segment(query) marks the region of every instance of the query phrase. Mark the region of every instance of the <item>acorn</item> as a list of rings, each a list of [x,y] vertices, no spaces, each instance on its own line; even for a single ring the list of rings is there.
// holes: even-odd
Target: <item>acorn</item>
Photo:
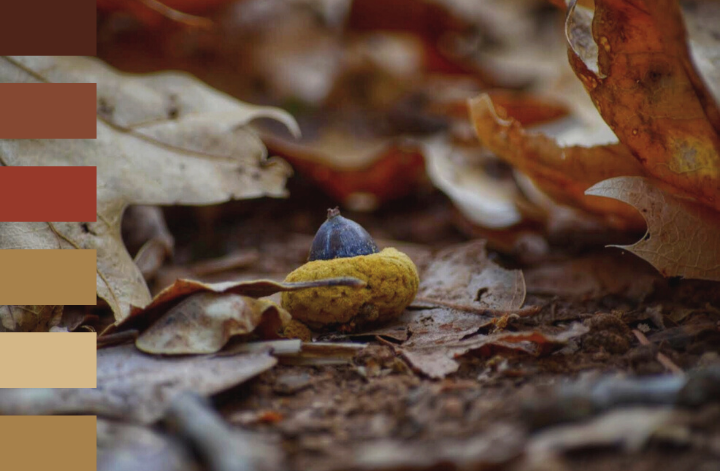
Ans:
[[[299,291],[282,293],[282,306],[291,313],[294,319],[303,323],[315,330],[337,329],[351,331],[366,324],[384,322],[398,317],[413,300],[417,292],[419,279],[416,267],[407,255],[393,248],[386,248],[380,251],[369,233],[357,223],[341,216],[339,209],[329,209],[327,219],[320,227],[314,238],[307,263],[290,273],[286,278],[286,282],[310,281],[338,277],[356,277],[368,283],[361,289],[343,286],[316,288]]]

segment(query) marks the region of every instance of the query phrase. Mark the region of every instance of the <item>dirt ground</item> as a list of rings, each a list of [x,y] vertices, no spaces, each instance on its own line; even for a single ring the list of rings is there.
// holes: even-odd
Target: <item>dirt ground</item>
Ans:
[[[510,320],[505,331],[550,328],[577,320],[590,327],[590,332],[560,350],[540,357],[499,349],[488,355],[464,355],[458,372],[436,381],[414,370],[396,350],[400,342],[388,336],[358,336],[350,340],[368,344],[349,364],[317,366],[283,364],[214,400],[225,418],[236,427],[256,432],[269,441],[279,443],[286,456],[282,466],[293,470],[390,469],[632,469],[705,470],[720,469],[720,407],[715,393],[691,407],[678,407],[670,424],[634,443],[619,431],[629,425],[621,421],[609,426],[610,439],[603,435],[602,428],[574,432],[553,442],[552,453],[538,451],[548,432],[587,422],[618,410],[673,410],[666,405],[653,405],[652,393],[640,391],[634,398],[609,405],[592,405],[591,394],[567,397],[560,392],[561,386],[606,375],[644,379],[670,372],[659,358],[664,356],[674,367],[685,372],[718,364],[720,290],[716,284],[661,279],[636,259],[627,257],[608,274],[623,286],[609,284],[582,296],[535,293],[529,283],[526,305],[543,307],[536,316]],[[168,211],[169,226],[178,239],[178,265],[208,256],[207,247],[255,248],[260,255],[252,265],[224,277],[280,276],[304,261],[314,229],[322,220],[326,198],[296,178],[290,187],[295,196],[288,200],[267,200],[229,204],[213,216],[202,210],[176,209]],[[350,214],[371,232],[408,244],[416,258],[469,237],[455,229],[450,203],[437,193],[424,199],[405,200],[383,214]],[[591,248],[569,255],[563,247],[555,247],[539,265],[551,260],[582,259],[590,253],[602,259],[617,256],[616,249]],[[543,280],[572,288],[565,271],[560,278]],[[644,346],[631,331],[642,330],[648,340]],[[202,244],[205,223],[222,229],[208,232]],[[692,388],[713,390],[711,383],[696,383]],[[505,262],[512,259],[496,254],[495,260]],[[609,269],[598,263],[598,270]]]

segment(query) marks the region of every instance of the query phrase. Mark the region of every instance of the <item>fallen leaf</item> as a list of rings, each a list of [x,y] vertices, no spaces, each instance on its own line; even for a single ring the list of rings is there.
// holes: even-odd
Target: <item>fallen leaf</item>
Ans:
[[[255,134],[245,126],[253,119],[264,116],[278,119],[297,132],[297,126],[289,115],[279,110],[243,104],[181,73],[162,73],[144,76],[120,74],[96,59],[77,57],[27,57],[3,58],[0,64],[0,82],[78,82],[97,83],[98,99],[97,140],[0,140],[0,162],[5,166],[56,165],[97,166],[98,184],[98,215],[96,223],[4,223],[0,229],[0,247],[7,249],[97,249],[97,294],[111,306],[117,322],[125,319],[134,307],[142,307],[150,302],[150,295],[140,272],[126,251],[120,236],[120,224],[123,211],[128,204],[178,204],[199,205],[267,195],[279,197],[285,195],[284,183],[290,172],[287,164],[276,159],[266,160],[266,150]],[[47,322],[47,311],[30,307],[3,311],[2,324],[7,328],[34,330]]]
[[[352,457],[353,469],[368,470],[430,469],[447,468],[460,470],[501,468],[520,456],[525,439],[524,431],[512,423],[494,423],[491,429],[472,437],[460,439],[456,438],[430,443],[409,443],[399,440],[372,441],[358,447]]]
[[[620,254],[615,251],[604,251],[604,252],[556,262],[547,262],[523,270],[528,293],[569,297],[581,299],[598,299],[608,295],[622,296],[637,301],[642,301],[653,292],[662,279],[650,266],[634,257]]]
[[[215,353],[223,347],[231,337],[258,332],[261,338],[275,338],[291,320],[290,314],[272,301],[262,300],[230,293],[195,293],[171,308],[138,337],[135,344],[139,349],[147,353],[170,355]]]
[[[475,352],[479,355],[489,357],[500,351],[515,351],[537,356],[548,354],[567,344],[568,341],[581,336],[589,332],[589,328],[579,323],[575,323],[565,330],[557,334],[548,334],[536,331],[507,332],[488,335],[467,333],[458,340],[450,341],[447,337],[428,342],[433,336],[420,334],[417,339],[414,335],[410,340],[402,345],[401,351],[403,356],[415,367],[432,378],[441,378],[450,373],[456,371],[459,365],[454,359],[470,352]],[[487,321],[485,326],[491,325],[493,321]]]
[[[446,249],[438,253],[423,274],[416,304],[430,303],[434,300],[473,307],[479,309],[486,308],[512,311],[521,308],[525,298],[525,283],[521,270],[505,270],[489,260],[486,253],[484,241],[475,241]],[[408,339],[398,349],[412,365],[430,377],[439,378],[456,371],[459,365],[453,358],[457,352],[447,347],[455,344],[470,336],[478,334],[479,330],[492,324],[492,317],[450,308],[441,308],[419,311],[408,311],[395,323],[384,328],[396,338],[398,334],[396,323],[405,324],[410,334]],[[380,330],[374,334],[382,336],[384,331]]]
[[[525,282],[521,271],[504,269],[493,262],[487,257],[484,241],[475,241],[445,249],[437,254],[424,273],[418,292],[418,298],[430,298],[457,303],[508,311],[520,309],[525,299]]]
[[[629,452],[637,452],[649,441],[653,434],[670,425],[678,413],[669,408],[649,408],[637,407],[611,411],[586,423],[578,424],[560,425],[545,431],[540,432],[529,441],[526,452],[530,461],[539,463],[543,462],[555,454],[583,449],[605,447],[617,448]]]
[[[133,344],[97,350],[97,388],[56,389],[30,388],[4,389],[0,391],[0,413],[7,415],[89,414],[118,419],[133,423],[150,424],[162,417],[175,396],[184,391],[189,391],[205,396],[212,395],[233,387],[273,367],[278,361],[267,353],[253,353],[230,356],[200,356],[177,358],[162,358],[145,354],[136,349]]]
[[[126,319],[107,329],[103,334],[112,332],[119,328],[124,330],[133,328],[140,330],[144,330],[175,306],[179,305],[190,296],[201,293],[239,295],[244,297],[257,298],[268,296],[280,292],[293,291],[311,288],[334,286],[349,286],[359,288],[365,286],[365,282],[353,277],[341,277],[307,282],[282,282],[265,279],[244,281],[233,281],[217,283],[204,283],[200,281],[179,279],[156,295],[152,301],[144,308],[134,308]]]
[[[574,5],[568,9],[566,26],[570,62],[604,119],[649,175],[668,185],[677,195],[693,199],[719,211],[718,186],[720,179],[720,110],[712,95],[695,69],[687,43],[687,36],[679,3],[673,0],[648,1],[644,0],[596,0],[594,11]],[[607,176],[637,176],[643,174],[625,172]],[[695,60],[703,51],[696,50]],[[719,18],[720,9],[716,9]]]
[[[437,138],[424,143],[424,153],[427,173],[434,185],[448,196],[461,213],[472,223],[485,228],[496,229],[508,228],[522,221],[523,215],[516,203],[522,196],[512,177],[494,174],[488,167],[497,166],[494,157],[475,148],[465,149],[455,146],[446,139]]]
[[[720,218],[716,212],[702,205],[678,198],[658,188],[647,179],[639,177],[618,177],[601,182],[588,189],[587,194],[620,200],[636,208],[647,222],[647,232],[643,239],[632,245],[619,247],[629,251],[648,261],[664,276],[679,276],[688,278],[720,281]]]
[[[543,134],[527,131],[502,108],[496,107],[490,95],[485,94],[469,101],[471,118],[481,143],[494,153],[530,178],[540,190],[546,193],[559,203],[579,208],[604,218],[608,224],[621,228],[639,229],[644,224],[635,211],[620,203],[586,196],[584,191],[597,182],[617,176],[643,175],[642,167],[635,161],[627,148],[620,144],[610,144],[587,147],[580,145],[563,146],[554,139]]]

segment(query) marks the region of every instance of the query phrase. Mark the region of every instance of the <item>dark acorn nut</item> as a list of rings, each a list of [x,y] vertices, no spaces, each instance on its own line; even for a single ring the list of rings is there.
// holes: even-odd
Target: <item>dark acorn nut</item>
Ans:
[[[321,260],[329,260],[337,258],[347,258],[356,256],[373,254],[378,252],[378,247],[368,232],[359,224],[340,215],[339,208],[328,209],[327,219],[318,230],[313,241],[308,261]]]
[[[282,293],[282,305],[295,319],[314,329],[325,329],[331,327],[352,330],[361,325],[378,321],[386,321],[399,316],[415,297],[419,283],[416,267],[408,256],[392,247],[379,251],[371,236],[360,225],[340,216],[338,209],[328,210],[328,218],[318,231],[313,242],[308,262],[286,276],[286,282],[312,281],[338,277],[353,277],[366,281],[366,287],[361,289],[342,286],[318,288]]]

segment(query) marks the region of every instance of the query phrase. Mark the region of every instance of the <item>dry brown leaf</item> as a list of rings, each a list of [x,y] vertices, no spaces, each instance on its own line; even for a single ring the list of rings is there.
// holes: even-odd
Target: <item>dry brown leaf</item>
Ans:
[[[495,352],[512,350],[536,356],[547,354],[566,344],[570,340],[581,336],[589,332],[589,328],[579,323],[572,325],[566,330],[554,335],[535,331],[509,332],[488,335],[467,333],[460,338],[453,341],[447,337],[440,339],[422,332],[416,338],[414,331],[410,341],[404,343],[401,350],[404,357],[415,367],[432,378],[440,378],[457,370],[459,365],[453,359],[473,351],[480,355],[491,357]],[[490,325],[493,321],[486,321],[477,328]]]
[[[217,352],[234,336],[258,332],[262,338],[276,338],[283,327],[291,321],[290,314],[272,301],[255,299],[251,297],[228,293],[205,293],[192,294],[170,309],[138,337],[135,344],[141,350],[147,353],[170,355],[177,354],[204,354]]]
[[[126,319],[107,329],[103,334],[113,332],[116,328],[144,330],[173,307],[178,305],[190,296],[200,293],[231,294],[254,298],[264,297],[280,292],[301,290],[309,288],[331,286],[348,286],[360,288],[365,286],[365,282],[356,278],[348,277],[343,277],[305,282],[280,282],[266,279],[243,281],[233,281],[217,283],[204,283],[200,281],[179,279],[156,295],[152,301],[144,308],[134,308]]]
[[[679,3],[674,0],[596,0],[594,11],[574,5],[568,9],[566,32],[568,38],[570,62],[604,119],[650,175],[669,185],[676,194],[695,200],[720,211],[719,187],[720,181],[720,110],[711,93],[695,69],[687,43],[687,36]],[[613,176],[634,176],[642,174],[625,172]]]
[[[622,296],[640,302],[653,292],[662,279],[649,265],[633,256],[620,254],[615,251],[605,251],[605,252],[554,262],[543,263],[524,270],[528,293],[560,296],[584,299],[598,299],[608,295]]]
[[[485,241],[477,241],[448,248],[438,253],[423,274],[417,299],[430,299],[476,307],[511,311],[521,308],[525,298],[525,284],[521,270],[505,270],[489,260],[485,251]],[[474,334],[492,323],[492,317],[448,308],[419,311],[408,311],[397,322],[405,324],[410,332],[410,340],[402,344],[400,350],[413,366],[431,377],[442,377],[457,370],[459,364],[453,360],[454,352],[445,347]],[[394,325],[385,327],[389,331],[395,332]],[[384,335],[378,330],[377,335]]]
[[[608,223],[616,227],[637,229],[643,227],[642,221],[632,209],[618,202],[589,197],[584,194],[585,190],[597,182],[617,176],[643,175],[642,167],[635,161],[626,147],[620,144],[611,144],[586,147],[580,145],[562,146],[554,139],[545,135],[527,131],[502,108],[496,107],[490,95],[484,94],[469,102],[471,118],[481,143],[493,152],[532,179],[538,188],[560,203],[576,207],[605,218]]]
[[[644,238],[633,245],[621,247],[646,260],[665,276],[673,276],[720,281],[720,214],[702,205],[678,198],[658,188],[647,179],[639,177],[619,177],[601,182],[587,190],[587,194],[617,199],[630,204],[640,212],[647,222],[648,229]]]
[[[0,229],[0,247],[6,249],[97,249],[97,293],[112,309],[118,322],[125,319],[133,307],[142,307],[150,302],[150,295],[140,272],[126,251],[120,236],[120,224],[123,211],[129,204],[180,204],[199,205],[260,196],[285,196],[284,184],[290,170],[285,162],[266,158],[266,151],[259,138],[245,126],[253,119],[264,116],[278,119],[297,132],[296,124],[289,115],[279,110],[243,104],[199,82],[190,76],[178,73],[162,73],[143,76],[120,74],[97,60],[78,57],[13,57],[0,60],[0,82],[86,82],[98,84],[97,140],[0,140],[0,163],[7,166],[54,165],[97,166],[98,184],[98,215],[96,223],[4,223]],[[3,330],[42,330],[47,323],[47,309],[15,308],[0,311]]]
[[[209,396],[233,387],[273,367],[277,360],[267,353],[253,353],[230,356],[207,356],[176,358],[161,358],[145,354],[137,350],[133,344],[97,350],[97,388],[55,389],[32,388],[4,389],[0,391],[0,413],[10,415],[91,414],[135,423],[150,424],[162,417],[174,397],[181,392],[190,391],[203,396]]]
[[[433,298],[454,303],[503,310],[517,310],[523,305],[525,298],[525,282],[521,271],[504,269],[493,262],[487,257],[484,241],[475,241],[446,249],[438,253],[423,275],[417,297]]]

